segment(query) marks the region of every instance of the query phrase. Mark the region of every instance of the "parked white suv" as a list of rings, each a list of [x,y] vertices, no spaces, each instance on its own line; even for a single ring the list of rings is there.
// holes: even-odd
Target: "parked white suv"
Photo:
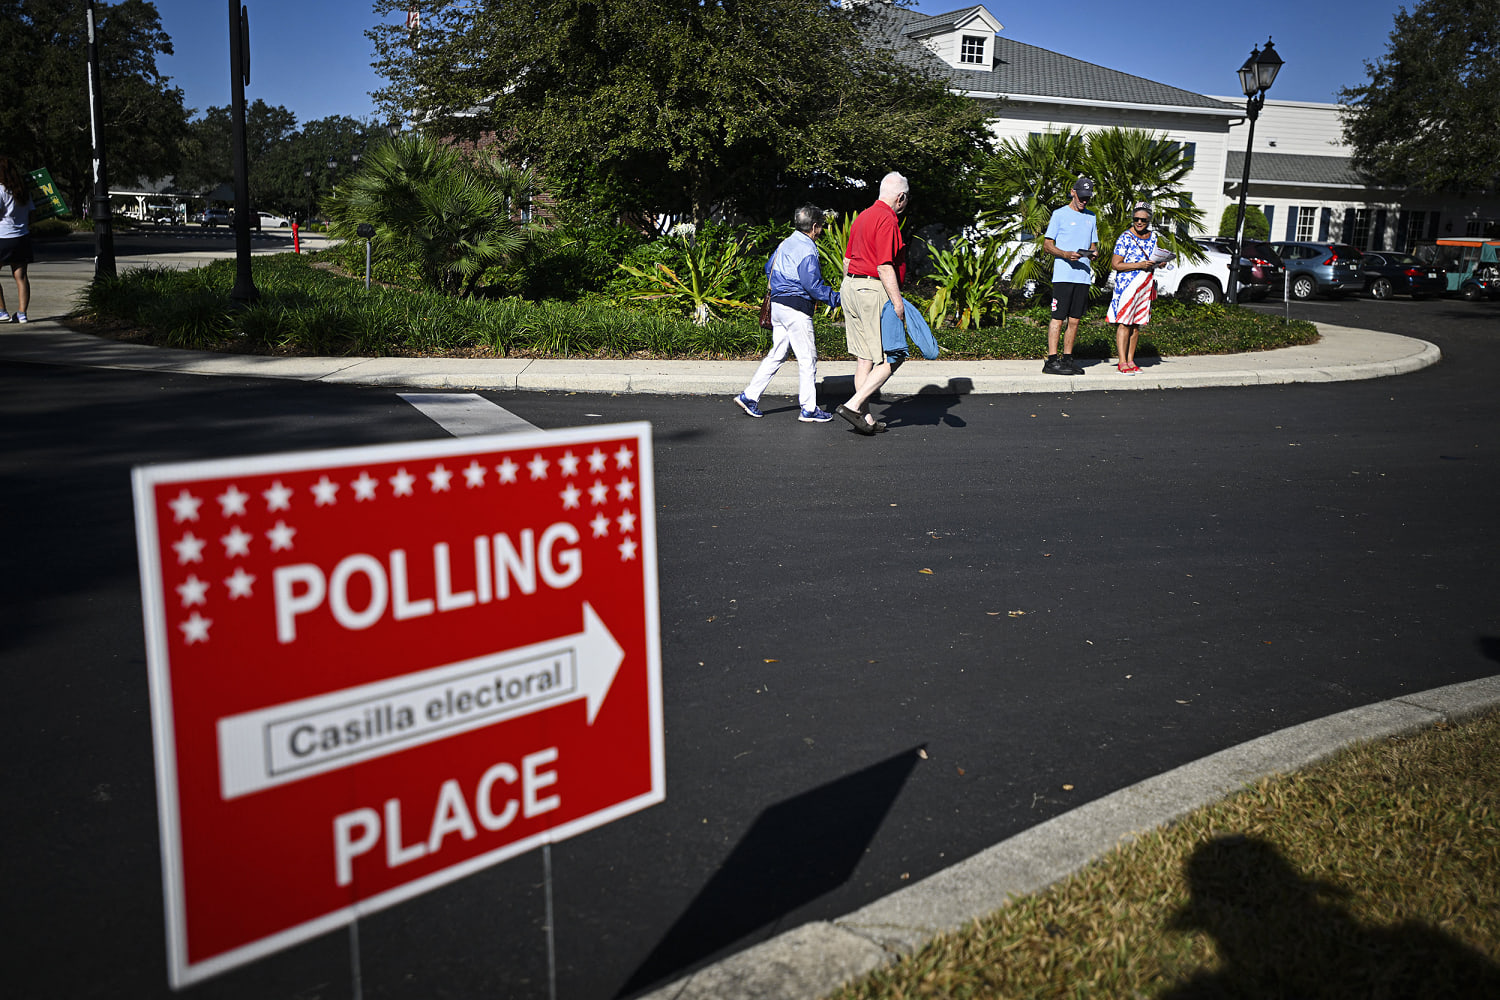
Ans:
[[[1208,304],[1221,302],[1225,300],[1231,255],[1201,241],[1198,245],[1206,260],[1193,262],[1178,258],[1156,270],[1157,291],[1159,296],[1174,296],[1186,301]],[[1242,298],[1261,300],[1270,292],[1273,267],[1269,265],[1263,268],[1242,257],[1238,280]],[[1031,256],[1037,244],[1029,241],[1021,245],[1023,249],[1008,277],[1013,283],[1021,261]],[[1023,298],[1030,299],[1047,280],[1043,279],[1027,281],[1021,290]]]

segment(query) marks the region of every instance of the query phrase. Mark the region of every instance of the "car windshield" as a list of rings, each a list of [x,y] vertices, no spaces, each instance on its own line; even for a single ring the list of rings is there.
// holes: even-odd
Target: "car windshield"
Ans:
[[[1351,245],[1343,244],[1330,244],[1330,250],[1342,257],[1358,257],[1362,256],[1362,251],[1358,248]]]
[[[1387,259],[1390,263],[1401,266],[1423,266],[1424,262],[1409,254],[1397,255],[1387,255]]]

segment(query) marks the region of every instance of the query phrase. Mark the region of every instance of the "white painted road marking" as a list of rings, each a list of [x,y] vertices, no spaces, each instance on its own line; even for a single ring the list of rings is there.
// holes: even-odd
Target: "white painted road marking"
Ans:
[[[481,396],[471,393],[399,393],[400,397],[456,437],[539,429],[533,424]]]

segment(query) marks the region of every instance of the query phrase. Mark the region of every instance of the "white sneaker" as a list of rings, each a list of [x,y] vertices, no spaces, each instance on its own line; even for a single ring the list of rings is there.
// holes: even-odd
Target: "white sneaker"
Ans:
[[[28,322],[27,314],[23,312],[19,312],[15,314],[15,322],[24,324]]]
[[[0,323],[8,323],[11,321],[11,317],[9,313],[4,311],[0,311]]]

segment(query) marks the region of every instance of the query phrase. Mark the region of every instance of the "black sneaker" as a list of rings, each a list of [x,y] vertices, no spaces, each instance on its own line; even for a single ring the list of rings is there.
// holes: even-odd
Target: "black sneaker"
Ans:
[[[1071,354],[1062,354],[1059,359],[1059,363],[1069,369],[1069,374],[1080,375],[1085,374],[1085,369],[1076,362]]]
[[[1049,356],[1045,361],[1042,369],[1044,373],[1056,375],[1071,375],[1080,374],[1082,370],[1076,370],[1072,367],[1064,363],[1060,356]]]

